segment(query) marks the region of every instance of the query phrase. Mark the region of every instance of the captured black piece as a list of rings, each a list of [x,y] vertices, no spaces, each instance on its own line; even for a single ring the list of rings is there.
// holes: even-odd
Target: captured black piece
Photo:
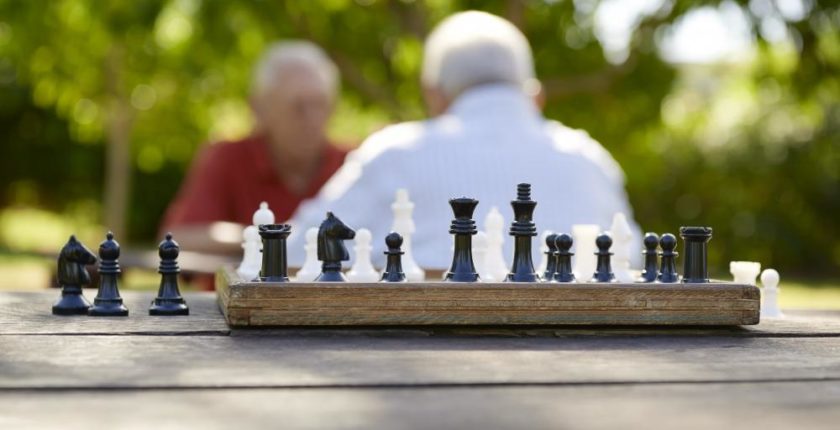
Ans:
[[[184,299],[180,294],[178,282],[178,274],[181,272],[177,262],[180,250],[178,243],[172,239],[172,233],[166,233],[165,240],[160,243],[159,248],[160,263],[158,273],[161,273],[161,281],[157,296],[153,301],[149,310],[149,315],[161,315],[165,316],[178,315],[189,315],[189,309]]]
[[[114,240],[113,232],[108,232],[104,241],[99,246],[99,254],[100,262],[98,271],[99,275],[99,288],[92,307],[88,311],[88,315],[93,316],[128,316],[129,312],[124,304],[119,292],[118,285],[118,277],[121,271],[118,260],[120,255],[120,244]]]
[[[52,307],[52,313],[56,315],[86,315],[90,306],[88,300],[83,296],[82,287],[91,283],[90,276],[84,266],[96,263],[95,255],[72,235],[62,248],[58,258],[58,269],[57,276],[61,292],[61,297]]]

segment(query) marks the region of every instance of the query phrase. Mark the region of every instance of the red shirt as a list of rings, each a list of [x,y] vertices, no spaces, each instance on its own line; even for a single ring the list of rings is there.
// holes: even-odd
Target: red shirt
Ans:
[[[240,141],[220,143],[205,147],[194,162],[176,197],[167,210],[163,223],[164,227],[179,225],[204,224],[216,221],[227,221],[250,225],[260,202],[267,201],[279,224],[288,220],[298,206],[304,199],[314,196],[322,186],[343,163],[346,152],[329,145],[325,147],[318,173],[304,194],[300,195],[289,190],[273,167],[268,143],[263,136],[251,136]]]

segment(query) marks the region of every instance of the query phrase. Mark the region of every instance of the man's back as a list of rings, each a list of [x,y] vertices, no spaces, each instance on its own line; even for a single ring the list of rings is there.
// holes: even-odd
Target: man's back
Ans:
[[[471,89],[456,100],[447,113],[429,121],[401,124],[389,127],[371,136],[360,148],[349,155],[345,164],[327,183],[316,199],[302,205],[295,217],[296,237],[290,243],[290,263],[300,265],[302,258],[301,231],[318,224],[328,210],[335,212],[348,226],[371,229],[374,237],[375,254],[381,267],[383,241],[390,228],[393,218],[390,205],[398,188],[406,188],[415,204],[414,217],[416,231],[412,239],[415,260],[425,268],[446,269],[451,261],[452,240],[448,230],[452,214],[448,204],[450,198],[465,196],[480,200],[474,216],[482,230],[484,217],[493,206],[497,207],[510,223],[512,216],[510,201],[515,198],[516,183],[532,183],[533,197],[538,203],[535,213],[537,229],[570,232],[572,224],[596,224],[608,229],[614,212],[623,212],[633,219],[623,187],[623,174],[611,156],[596,142],[583,133],[543,119],[533,103],[518,90],[504,85],[488,85]],[[512,245],[508,239],[505,252],[510,256]]]

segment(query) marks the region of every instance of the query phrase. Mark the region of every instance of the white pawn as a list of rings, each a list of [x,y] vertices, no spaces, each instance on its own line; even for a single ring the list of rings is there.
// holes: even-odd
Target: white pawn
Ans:
[[[779,307],[778,302],[778,294],[779,290],[778,285],[780,278],[779,273],[773,269],[767,269],[762,272],[760,277],[762,286],[762,294],[761,317],[772,318],[782,318],[784,316]]]
[[[243,260],[237,269],[237,273],[244,281],[251,281],[258,277],[260,273],[262,260],[261,253],[261,247],[262,243],[257,227],[253,226],[247,226],[243,232],[243,240],[242,247],[244,251]]]
[[[380,275],[372,264],[371,259],[372,245],[371,247],[372,235],[368,229],[361,228],[356,231],[354,242],[355,242],[354,248],[355,258],[354,264],[346,274],[348,281],[353,282],[376,282],[380,280]]]
[[[274,224],[275,222],[275,217],[274,213],[270,210],[267,202],[264,201],[260,203],[259,208],[253,215],[252,220],[253,225],[258,227],[259,225]]]
[[[409,200],[409,195],[407,189],[398,189],[396,192],[396,197],[391,206],[394,217],[392,231],[399,233],[403,238],[403,242],[402,249],[404,253],[401,261],[403,270],[409,282],[422,282],[425,278],[425,273],[416,262],[413,258],[411,242],[411,238],[415,230],[415,225],[412,218],[412,214],[414,207],[414,203]]]
[[[486,281],[484,276],[487,276],[486,264],[487,244],[487,234],[483,231],[478,231],[476,235],[473,237],[472,244],[472,253],[477,273],[478,272],[480,281]]]
[[[545,230],[541,236],[539,252],[540,252],[540,259],[538,265],[536,269],[536,272],[541,278],[545,272],[547,268],[548,262],[548,256],[546,253],[549,249],[546,243],[546,238],[551,234],[553,234],[553,232],[549,230]]]
[[[509,272],[504,254],[504,218],[495,206],[490,209],[485,219],[484,223],[487,243],[485,256],[484,269],[485,273],[479,273],[485,282],[503,282]]]
[[[611,249],[613,253],[612,262],[612,268],[617,280],[623,283],[630,283],[634,282],[635,278],[631,271],[630,265],[631,251],[630,247],[632,246],[633,234],[629,224],[623,213],[617,212],[614,215],[610,231],[613,242]]]
[[[730,264],[730,273],[733,275],[734,283],[751,285],[756,286],[756,280],[761,270],[761,266],[759,262],[736,261],[732,261]]]
[[[295,281],[300,282],[310,282],[317,278],[321,271],[321,264],[317,257],[317,242],[318,228],[316,227],[308,228],[305,234],[305,245],[304,243],[305,259],[303,265],[298,271],[295,276]]]
[[[595,272],[597,260],[595,253],[597,249],[595,241],[600,233],[600,226],[592,224],[576,224],[572,226],[572,234],[574,246],[573,268],[573,272],[576,278],[582,282],[591,279],[593,273]]]

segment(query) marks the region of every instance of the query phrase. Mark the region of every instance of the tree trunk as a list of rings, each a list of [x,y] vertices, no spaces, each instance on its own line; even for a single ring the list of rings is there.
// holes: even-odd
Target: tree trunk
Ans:
[[[128,199],[130,194],[131,162],[131,154],[130,149],[133,114],[131,107],[126,99],[121,77],[122,59],[122,47],[115,43],[111,48],[106,61],[106,83],[108,91],[108,108],[105,177],[103,207],[103,220],[106,226],[122,242],[126,241],[126,232]]]

